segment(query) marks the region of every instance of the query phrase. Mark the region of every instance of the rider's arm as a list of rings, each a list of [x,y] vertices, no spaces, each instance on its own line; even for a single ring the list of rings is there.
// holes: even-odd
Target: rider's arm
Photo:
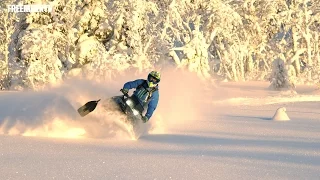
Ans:
[[[130,81],[124,84],[123,89],[131,89],[136,88],[141,84],[142,84],[144,80],[142,79],[138,79],[134,81]]]
[[[149,101],[147,112],[145,116],[149,119],[150,119],[153,113],[157,107],[159,99],[159,91],[155,91],[152,95],[151,98],[150,103]]]

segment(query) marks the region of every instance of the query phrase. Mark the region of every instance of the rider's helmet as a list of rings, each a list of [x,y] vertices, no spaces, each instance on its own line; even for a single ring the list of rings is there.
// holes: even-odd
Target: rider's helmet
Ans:
[[[151,71],[148,75],[147,82],[148,82],[148,86],[151,87],[155,87],[160,81],[161,76],[160,72],[155,71]]]

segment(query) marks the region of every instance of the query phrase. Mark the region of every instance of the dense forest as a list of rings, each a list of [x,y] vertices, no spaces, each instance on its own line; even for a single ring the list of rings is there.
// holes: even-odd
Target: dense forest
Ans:
[[[4,90],[39,89],[51,83],[56,83],[68,77],[77,76],[96,79],[111,78],[114,72],[122,72],[130,68],[140,71],[152,69],[159,69],[168,65],[187,69],[198,74],[199,78],[234,81],[242,81],[257,80],[270,81],[270,86],[276,89],[287,88],[294,88],[296,84],[315,84],[319,82],[320,68],[320,21],[320,0],[160,0],[20,0],[1,0],[0,25],[0,88]],[[36,4],[51,4],[54,8],[51,13],[12,13],[7,11],[7,5],[14,4]]]

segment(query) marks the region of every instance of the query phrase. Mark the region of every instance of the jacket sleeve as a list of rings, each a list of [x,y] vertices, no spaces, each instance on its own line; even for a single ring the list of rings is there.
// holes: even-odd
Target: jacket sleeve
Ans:
[[[152,95],[151,98],[150,103],[149,101],[147,112],[145,116],[149,119],[150,119],[153,114],[153,113],[157,107],[159,99],[159,91],[155,91]]]
[[[136,88],[141,84],[142,84],[144,80],[142,79],[136,79],[138,80],[130,81],[124,84],[123,89],[131,89]]]

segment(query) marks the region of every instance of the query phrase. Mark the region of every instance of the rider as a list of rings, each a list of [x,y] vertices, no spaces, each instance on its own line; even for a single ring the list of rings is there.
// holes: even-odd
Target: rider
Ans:
[[[158,104],[159,98],[158,84],[160,81],[161,76],[159,72],[155,71],[153,71],[148,74],[147,80],[141,79],[139,79],[125,83],[123,87],[120,91],[126,94],[130,91],[128,90],[134,88],[136,89],[133,93],[132,97],[138,100],[138,103],[143,107],[148,106],[146,114],[142,117],[142,121],[145,123],[150,119]]]

